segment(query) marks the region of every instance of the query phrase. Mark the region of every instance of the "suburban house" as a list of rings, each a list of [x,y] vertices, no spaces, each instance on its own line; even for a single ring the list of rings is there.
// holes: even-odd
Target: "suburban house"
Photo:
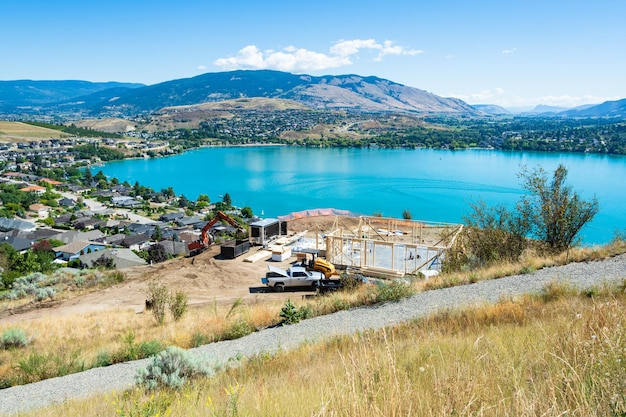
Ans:
[[[138,207],[142,205],[143,204],[134,198],[129,196],[115,196],[114,198],[113,196],[111,201],[113,205],[120,207]]]
[[[107,245],[120,246],[121,246],[121,242],[128,236],[122,233],[117,233],[117,234],[106,236],[104,236],[94,240],[105,244]]]
[[[41,186],[35,185],[30,185],[20,189],[20,191],[25,192],[34,192],[38,194],[43,194],[46,192],[46,188]]]
[[[17,230],[27,232],[31,232],[36,230],[36,224],[28,222],[17,219],[0,218],[0,231],[4,231]]]
[[[124,240],[120,242],[120,245],[124,247],[129,249],[138,251],[146,249],[150,246],[151,238],[150,236],[143,234],[139,234],[137,235],[133,235],[127,236]]]
[[[29,211],[34,212],[37,217],[41,218],[45,218],[49,217],[51,207],[48,206],[40,203],[34,203],[29,206]]]
[[[70,198],[65,197],[60,199],[59,200],[58,202],[60,206],[65,207],[73,207],[76,203],[76,201]]]
[[[85,218],[77,219],[74,223],[74,227],[77,229],[82,229],[93,230],[95,225],[102,222],[100,219],[89,217],[83,217]]]
[[[171,240],[163,240],[158,243],[163,246],[165,250],[169,255],[176,256],[188,256],[189,254],[188,244],[185,242],[179,242]]]
[[[108,248],[97,252],[86,253],[86,254],[80,256],[79,259],[84,267],[93,267],[94,261],[96,261],[103,257],[106,258],[111,259],[113,265],[116,269],[142,265],[146,265],[146,261],[134,253],[131,249],[123,248]]]
[[[73,230],[61,233],[53,238],[68,244],[73,242],[80,241],[97,241],[95,240],[104,236],[104,234],[99,230],[91,230],[86,232],[82,232]]]
[[[53,248],[56,258],[64,261],[68,261],[79,258],[82,255],[93,252],[102,250],[106,248],[105,245],[97,242],[79,241],[74,241],[74,242],[61,246]]]
[[[159,220],[163,221],[164,222],[175,222],[184,218],[185,216],[183,212],[172,212],[170,213],[166,213],[160,216]]]
[[[41,178],[40,181],[54,186],[58,186],[63,184],[62,182],[54,180],[47,178]]]
[[[9,235],[5,235],[0,242],[1,243],[6,243],[10,245],[14,249],[18,252],[23,253],[30,249],[34,242],[31,240],[22,237]]]

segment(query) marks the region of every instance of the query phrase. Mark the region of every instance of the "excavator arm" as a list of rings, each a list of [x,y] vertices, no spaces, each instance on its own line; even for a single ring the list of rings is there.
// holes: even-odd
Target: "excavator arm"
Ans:
[[[209,231],[217,222],[221,220],[225,221],[237,229],[240,233],[244,233],[247,231],[233,219],[229,216],[221,211],[217,211],[216,216],[202,228],[201,233],[201,240],[203,244],[207,247],[211,244],[210,240]]]

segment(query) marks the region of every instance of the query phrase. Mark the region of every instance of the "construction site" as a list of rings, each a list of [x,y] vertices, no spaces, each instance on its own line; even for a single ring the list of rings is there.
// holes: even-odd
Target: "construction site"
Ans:
[[[268,290],[261,281],[268,271],[269,266],[287,269],[314,255],[331,263],[336,271],[335,280],[344,272],[385,279],[404,278],[427,278],[439,272],[448,250],[462,230],[462,225],[389,218],[360,216],[329,209],[295,213],[279,219],[264,219],[256,226],[257,240],[247,239],[221,244],[207,244],[206,248],[195,256],[174,258],[161,263],[124,268],[125,281],[106,290],[76,294],[64,301],[56,301],[44,309],[25,306],[2,316],[3,320],[18,321],[50,314],[69,314],[86,313],[121,308],[133,308],[137,313],[145,309],[146,286],[153,280],[161,280],[174,290],[180,290],[188,294],[190,305],[230,305],[238,300],[250,303],[281,301],[293,296],[293,290],[282,292]],[[242,244],[242,252],[232,253]]]
[[[439,272],[447,250],[452,246],[463,226],[458,224],[454,224],[381,217],[334,215],[322,213],[326,221],[319,221],[321,214],[317,211],[307,211],[292,214],[279,220],[287,223],[287,227],[275,228],[288,233],[271,237],[265,248],[274,255],[284,254],[281,260],[299,253],[316,253],[341,270],[348,270],[360,273],[366,276],[384,278],[399,278],[407,275],[427,277],[435,275]],[[269,253],[263,255],[256,253],[255,258],[270,257]]]

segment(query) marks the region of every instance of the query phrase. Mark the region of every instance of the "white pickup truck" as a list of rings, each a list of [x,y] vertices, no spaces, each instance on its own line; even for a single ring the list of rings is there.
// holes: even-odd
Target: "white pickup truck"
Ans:
[[[307,271],[306,268],[299,266],[291,266],[286,270],[269,265],[268,264],[269,271],[264,278],[261,279],[262,283],[278,292],[283,292],[285,287],[303,287],[318,288],[321,281],[325,279],[324,275],[318,271]]]

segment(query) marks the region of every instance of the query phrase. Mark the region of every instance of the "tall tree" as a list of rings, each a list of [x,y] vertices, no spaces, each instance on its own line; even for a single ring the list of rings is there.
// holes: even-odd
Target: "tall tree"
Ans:
[[[567,249],[575,243],[581,229],[594,218],[599,209],[599,205],[595,197],[588,201],[583,200],[570,186],[566,185],[567,169],[560,164],[554,172],[551,181],[546,171],[541,168],[537,168],[531,171],[524,169],[520,175],[524,181],[523,186],[530,194],[523,197],[517,206],[520,216],[529,226],[534,237],[548,244],[551,249],[556,252]]]
[[[230,208],[232,205],[232,200],[230,195],[228,194],[230,193],[225,193],[223,197],[223,201],[226,206],[226,207]]]

